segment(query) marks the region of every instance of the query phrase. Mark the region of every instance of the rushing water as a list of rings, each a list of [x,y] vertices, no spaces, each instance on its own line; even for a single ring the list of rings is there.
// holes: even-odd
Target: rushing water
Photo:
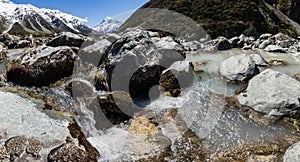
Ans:
[[[96,147],[102,155],[100,161],[124,161],[135,160],[146,157],[149,155],[157,153],[161,146],[167,146],[171,144],[185,131],[190,127],[203,141],[204,149],[211,153],[225,150],[234,146],[254,142],[266,142],[279,141],[287,136],[298,136],[292,129],[282,125],[273,124],[268,126],[260,125],[245,117],[237,109],[230,110],[226,109],[224,99],[221,95],[234,96],[234,91],[243,85],[232,84],[228,84],[218,76],[218,69],[221,62],[226,58],[243,53],[260,53],[267,61],[276,59],[287,62],[287,66],[269,67],[270,68],[285,73],[291,76],[300,72],[300,59],[296,57],[286,54],[269,53],[262,51],[245,51],[234,49],[215,53],[196,53],[187,55],[187,60],[194,62],[206,62],[206,64],[196,66],[196,68],[202,68],[204,72],[195,74],[199,76],[191,87],[184,89],[180,97],[176,98],[167,97],[162,94],[159,98],[146,107],[144,111],[152,111],[158,114],[167,109],[177,109],[179,114],[187,126],[186,129],[178,129],[182,132],[172,131],[174,126],[161,126],[162,134],[158,142],[145,142],[145,137],[133,136],[128,130],[127,125],[115,126],[106,130],[98,130],[95,125],[97,118],[93,112],[87,108],[87,100],[80,98],[76,99],[76,110],[81,112],[76,117],[92,145]],[[40,92],[57,98],[55,99],[68,110],[71,106],[71,96],[61,88],[59,87]],[[11,57],[18,55],[21,51],[16,51],[10,54]],[[76,78],[75,80],[86,82],[84,79]],[[10,102],[24,102],[22,100]],[[100,93],[93,90],[96,93]],[[163,139],[168,138],[169,140]]]

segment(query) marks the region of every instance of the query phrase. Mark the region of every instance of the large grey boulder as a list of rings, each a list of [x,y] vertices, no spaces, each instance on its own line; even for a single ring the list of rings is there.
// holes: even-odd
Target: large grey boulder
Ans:
[[[69,47],[65,46],[57,47],[51,47],[41,46],[23,54],[10,62],[6,67],[7,81],[24,86],[47,86],[65,77],[70,76],[73,72],[74,65],[78,58],[77,54]]]
[[[149,98],[149,90],[155,90],[151,87],[159,85],[160,76],[163,70],[168,69],[175,61],[183,61],[185,58],[185,52],[183,46],[172,37],[162,35],[157,32],[148,31],[138,28],[127,29],[124,33],[120,33],[120,38],[115,42],[111,46],[109,49],[101,59],[100,63],[101,67],[104,67],[110,77],[108,81],[112,91],[119,90],[129,92],[132,98]],[[155,88],[156,94],[158,89]]]
[[[259,112],[271,115],[280,115],[289,114],[293,110],[298,109],[300,106],[299,102],[300,90],[300,83],[296,80],[289,76],[279,72],[273,70],[267,69],[251,79],[247,88],[244,92],[240,94],[237,98],[240,104],[248,106]]]
[[[286,151],[284,157],[284,162],[299,162],[300,160],[300,142],[297,143],[289,147]]]
[[[254,76],[259,73],[259,72],[258,66],[265,66],[266,62],[260,55],[256,54],[248,55],[244,54],[240,54],[242,55],[233,56],[229,58],[222,62],[220,67],[219,69],[220,75],[229,80],[234,81],[246,81],[250,79]]]
[[[60,46],[64,46],[77,47],[81,47],[82,44],[85,40],[83,36],[69,32],[63,32],[51,38],[50,39],[47,44],[47,46],[57,47]]]

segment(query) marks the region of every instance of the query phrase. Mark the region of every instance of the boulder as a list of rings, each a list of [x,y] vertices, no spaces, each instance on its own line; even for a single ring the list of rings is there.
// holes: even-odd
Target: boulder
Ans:
[[[196,51],[200,49],[201,49],[201,43],[197,41],[191,41],[189,42],[185,42],[181,43],[183,46],[185,50],[190,51]]]
[[[48,86],[53,83],[65,77],[70,76],[73,72],[73,68],[76,61],[78,57],[70,47],[63,46],[61,47],[50,47],[42,46],[31,50],[27,52],[13,60],[8,64],[6,68],[7,80],[16,84],[27,86]]]
[[[149,91],[152,90],[155,92],[155,97],[159,96],[158,89],[159,81],[162,71],[170,67],[175,61],[183,61],[185,58],[185,54],[182,45],[175,41],[173,37],[167,36],[162,36],[157,32],[146,31],[138,28],[133,28],[125,31],[116,42],[113,43],[110,49],[102,58],[100,62],[100,66],[105,68],[109,76],[108,81],[112,91],[119,90],[129,92],[131,97],[135,100],[136,99],[146,100],[150,101]],[[156,86],[157,88],[151,88]]]
[[[56,35],[51,38],[50,39],[46,45],[49,46],[55,47],[62,46],[77,47],[81,47],[82,44],[85,40],[83,36],[69,32],[63,32]]]
[[[0,43],[0,62],[2,62],[6,60],[7,58],[7,50],[4,44]]]
[[[273,45],[274,44],[274,40],[270,39],[265,39],[267,40],[263,40],[259,45],[258,48],[260,49],[264,49],[270,45]]]
[[[162,74],[159,82],[161,87],[163,87],[165,91],[166,92],[170,93],[171,96],[176,97],[180,94],[181,90],[181,88],[185,88],[190,86],[193,84],[194,78],[193,69],[190,62],[186,61],[180,61],[172,64],[171,67],[162,72]]]
[[[24,136],[18,136],[10,139],[5,142],[5,147],[9,156],[11,161],[17,160],[16,161],[23,159],[21,158],[24,157],[24,153],[26,156],[26,154],[32,157],[33,158],[40,159],[41,157],[40,152],[44,146],[43,142],[40,141],[40,140],[32,138],[27,138]]]
[[[259,55],[258,54],[254,54],[250,55],[243,54],[241,55],[233,56],[229,58],[222,62],[220,67],[219,69],[220,75],[231,81],[247,81],[257,74],[259,73],[258,65],[259,66],[264,66],[266,65],[266,61]]]
[[[215,39],[207,42],[204,45],[204,50],[207,51],[225,50],[231,49],[231,45],[227,38],[223,37],[219,37]]]
[[[239,47],[238,44],[239,40],[240,42],[240,38],[238,37],[234,37],[228,40],[231,46],[231,48],[238,48]]]
[[[95,40],[85,41],[79,51],[79,56],[82,62],[85,63],[91,63],[96,66],[98,65],[102,57],[108,49],[112,44],[114,42],[112,42],[107,39],[103,38],[99,38],[99,40]]]
[[[19,41],[18,41],[14,48],[24,48],[32,46],[32,42],[28,40],[21,40]]]
[[[283,48],[288,48],[294,44],[296,40],[290,37],[289,36],[282,33],[279,33],[275,35],[271,38],[275,40],[275,44],[280,47]]]
[[[111,123],[112,125],[116,125],[121,123],[127,121],[133,117],[135,113],[140,111],[138,107],[134,104],[130,96],[127,92],[121,91],[116,91],[112,93],[105,96],[102,96],[98,98],[99,105],[101,110],[105,116]],[[101,121],[96,121],[97,126],[95,126],[99,129],[103,129]]]
[[[287,48],[283,48],[277,45],[268,45],[264,50],[268,52],[274,52],[285,53],[289,50]]]
[[[288,148],[285,153],[284,156],[284,162],[299,162],[300,160],[300,142],[299,142],[297,143],[296,143]]]
[[[265,114],[274,115],[279,115],[290,114],[293,110],[297,110],[299,108],[300,84],[298,81],[282,73],[273,70],[267,69],[251,79],[246,90],[243,93],[239,94],[237,98],[240,104],[248,106],[257,111]]]

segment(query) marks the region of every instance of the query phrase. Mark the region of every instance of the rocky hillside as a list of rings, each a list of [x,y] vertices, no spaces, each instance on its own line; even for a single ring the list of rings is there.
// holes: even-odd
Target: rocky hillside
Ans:
[[[215,38],[219,36],[231,37],[239,35],[243,33],[247,35],[254,35],[256,36],[263,33],[276,33],[281,32],[293,36],[300,35],[299,27],[300,17],[299,10],[300,0],[288,0],[288,4],[285,0],[237,0],[234,1],[230,0],[156,0],[151,0],[142,7],[142,9],[149,8],[158,8],[167,9],[178,12],[193,19],[193,20],[202,25],[211,37]],[[137,12],[123,25],[122,29],[138,25],[140,24],[138,22],[144,23],[145,17]],[[147,21],[156,22],[152,19],[148,19]],[[141,19],[141,16],[143,20],[137,21],[137,19]],[[299,22],[297,24],[293,21]]]
[[[52,10],[48,9],[40,8],[27,4],[15,4],[7,0],[0,0],[0,33],[5,32],[15,35],[34,34],[34,35],[49,34],[64,31],[76,33],[90,34],[95,31],[83,23],[87,20],[64,13],[58,10]]]

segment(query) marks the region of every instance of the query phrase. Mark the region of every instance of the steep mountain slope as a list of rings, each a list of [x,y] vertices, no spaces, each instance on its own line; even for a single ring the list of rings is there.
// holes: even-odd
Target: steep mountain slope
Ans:
[[[94,27],[94,31],[95,29],[98,33],[103,34],[110,32],[112,32],[118,30],[119,28],[119,27],[124,23],[113,19],[110,17],[106,17],[102,22]]]
[[[191,18],[203,27],[211,37],[215,38],[218,36],[232,37],[237,36],[243,33],[253,35],[258,35],[264,33],[275,33],[282,32],[294,36],[298,34],[294,27],[290,22],[283,19],[275,14],[275,11],[269,8],[264,0],[231,0],[151,0],[140,8],[143,9],[155,8],[168,9],[180,13]],[[155,20],[145,18],[145,14],[138,11],[133,14],[133,16],[126,21],[122,27],[122,29],[147,23],[146,21],[150,21],[155,24]],[[287,16],[299,23],[297,20],[300,18],[295,12],[299,12],[293,6],[288,13],[292,14]],[[290,1],[295,1],[295,4],[289,6],[299,5],[299,0],[287,0]],[[277,0],[271,0],[275,2],[277,6]],[[288,12],[282,12],[286,14]]]
[[[73,16],[69,14],[64,13],[58,10],[53,10],[41,8],[41,9],[31,5],[27,4],[15,4],[7,0],[0,0],[0,32],[6,31],[11,34],[26,34],[30,33],[35,34],[50,34],[56,32],[63,31],[67,31],[75,33],[79,33],[88,34],[94,31],[83,23],[87,21],[87,20]],[[4,18],[2,21],[1,17]]]

